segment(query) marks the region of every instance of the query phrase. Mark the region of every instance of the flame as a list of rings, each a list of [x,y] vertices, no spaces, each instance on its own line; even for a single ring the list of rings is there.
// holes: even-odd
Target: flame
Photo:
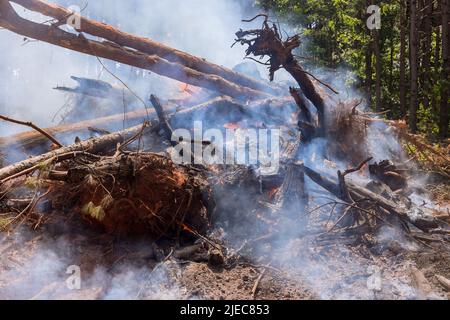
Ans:
[[[189,84],[185,83],[181,83],[179,86],[181,92],[184,93],[189,93]]]
[[[237,123],[228,123],[224,125],[224,127],[225,129],[236,130],[240,128],[240,125]]]
[[[178,87],[181,93],[186,95],[191,96],[199,92],[200,92],[201,88],[193,86],[192,87],[189,83],[181,82]]]
[[[271,189],[268,193],[268,197],[270,200],[274,200],[273,199],[277,193],[280,189],[280,187],[278,187]]]

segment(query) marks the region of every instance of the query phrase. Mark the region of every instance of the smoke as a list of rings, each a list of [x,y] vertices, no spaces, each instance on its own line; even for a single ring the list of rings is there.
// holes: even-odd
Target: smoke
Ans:
[[[131,245],[124,243],[115,244],[123,247],[128,254],[115,255],[113,262],[105,260],[105,246],[96,246],[94,241],[86,238],[86,232],[78,233],[73,229],[64,231],[64,235],[58,236],[50,230],[37,238],[27,228],[22,228],[18,233],[0,241],[0,249],[2,253],[0,260],[0,299],[30,299],[39,300],[68,299],[72,300],[87,299],[123,300],[128,299],[183,299],[182,292],[175,282],[179,275],[179,269],[177,265],[169,261],[165,262],[157,262],[154,257],[156,253],[149,244],[139,243]],[[130,257],[137,252],[141,254],[141,259]]]
[[[231,47],[235,32],[242,27],[241,19],[254,15],[247,2],[224,0],[143,0],[121,1],[100,0],[87,2],[80,0],[59,0],[55,2],[65,6],[75,5],[84,9],[82,15],[105,22],[128,32],[153,39],[221,65],[232,68],[241,62],[244,55],[242,46]],[[66,103],[66,96],[52,89],[58,85],[72,86],[70,75],[99,79],[117,84],[117,79],[106,72],[96,58],[20,37],[5,30],[0,30],[0,93],[0,113],[24,120],[31,120],[41,127],[54,125],[53,115]],[[319,298],[374,298],[376,291],[366,285],[371,275],[369,267],[382,263],[362,258],[343,245],[334,246],[331,253],[324,250],[313,252],[310,239],[291,241],[292,234],[301,234],[305,227],[302,220],[294,220],[283,212],[278,212],[279,216],[288,216],[279,223],[289,229],[274,240],[255,246],[255,251],[250,253],[256,260],[266,255],[288,269],[298,270],[299,281],[306,281]],[[15,267],[9,272],[0,274],[0,298],[30,298],[51,299],[66,294],[67,267],[78,263],[76,249],[67,238],[58,237],[52,241],[48,239],[19,268]],[[177,277],[178,269],[165,265],[149,273],[149,265],[137,266],[123,262],[113,272],[100,265],[94,266],[83,280],[83,290],[101,290],[97,297],[108,299],[129,299],[142,298],[161,299],[182,297],[181,290],[170,280]],[[219,198],[222,203],[229,208],[228,212],[235,210],[236,217],[223,217],[219,224],[225,230],[224,239],[236,246],[241,245],[240,241],[253,235],[261,235],[264,223],[254,222],[257,212],[253,210],[256,200],[250,196],[258,186],[247,186],[244,182],[237,193],[225,192]],[[177,84],[173,81],[150,73],[113,62],[103,61],[106,67],[126,83],[145,100],[150,93],[155,93],[164,98],[170,96]],[[327,140],[317,139],[302,149],[300,158],[305,164],[326,174],[335,175],[337,170],[346,168],[347,164],[335,159],[330,159],[327,153]],[[368,127],[368,154],[379,161],[400,153],[401,147],[394,136],[384,135],[384,144],[379,143],[377,136],[386,130],[385,125],[378,124]],[[340,91],[343,100],[359,96],[358,92],[349,88],[348,83],[354,81],[353,75],[345,70],[329,71],[321,69],[315,69],[311,72]],[[398,287],[399,292],[409,292],[410,288],[402,282],[387,281],[395,276],[388,271],[383,276],[390,285]],[[6,135],[27,129],[2,123],[0,127],[0,135]],[[390,242],[396,234],[384,229],[378,236],[381,242]],[[22,16],[41,22],[47,19],[19,8],[19,12]],[[318,205],[323,204],[330,200],[320,198],[320,192],[311,191]],[[288,80],[285,72],[278,72],[276,80]],[[317,186],[307,179],[307,189],[318,190]],[[267,70],[258,67],[263,78],[267,78]],[[42,288],[52,283],[56,285],[43,292]],[[20,280],[13,283],[6,281],[11,278]],[[252,24],[247,24],[245,28],[252,28]],[[19,237],[16,242],[20,243],[23,239]],[[4,239],[0,245],[8,243]]]
[[[147,1],[143,0],[123,1],[100,0],[88,2],[81,0],[59,0],[54,2],[66,7],[77,6],[82,10],[82,14],[94,19],[103,21],[130,33],[150,38],[206,59],[212,62],[232,68],[242,61],[243,53],[240,47],[231,48],[236,30],[241,26],[241,19],[248,16],[248,12],[243,12],[245,2],[221,0],[204,1],[200,0],[181,1],[177,0],[163,0]],[[104,80],[113,83],[119,82],[102,68],[96,58],[22,37],[7,30],[1,29],[0,34],[0,93],[0,113],[24,120],[32,120],[41,127],[53,125],[60,119],[53,120],[54,115],[66,102],[65,94],[51,89],[59,85],[73,86],[70,75]],[[104,60],[104,63],[110,71],[117,75],[145,100],[151,92],[162,96],[171,90],[165,90],[168,82],[173,86],[173,82],[147,72],[116,63]],[[46,22],[49,18],[29,11],[15,5],[17,12],[22,16],[37,22]],[[4,136],[28,129],[3,123],[0,127],[0,135]]]
[[[54,2],[66,7],[77,6],[83,9],[82,14],[115,26],[124,31],[149,38],[231,68],[242,61],[243,53],[240,47],[231,48],[236,30],[240,27],[241,19],[248,17],[241,2],[225,0],[184,0],[144,0],[122,1],[99,0],[87,2],[80,0],[58,0]],[[0,36],[0,113],[21,120],[32,121],[40,127],[54,126],[61,119],[53,116],[66,104],[66,95],[52,89],[57,86],[74,86],[71,76],[99,79],[118,85],[118,80],[107,72],[96,58],[22,37],[2,28]],[[10,271],[0,273],[0,297],[8,299],[52,299],[64,297],[77,298],[77,291],[67,290],[66,283],[68,266],[79,264],[76,248],[64,236],[45,240],[43,245],[21,253],[27,258],[19,264],[10,266]],[[175,267],[167,267],[165,263],[152,272],[150,266],[135,266],[125,263],[112,272],[99,265],[85,274],[82,267],[82,291],[85,297],[90,295],[85,292],[92,290],[92,298],[117,299],[159,299],[180,298],[179,290],[172,280],[177,271]],[[145,100],[151,92],[164,97],[176,86],[175,82],[147,72],[109,61],[103,60],[104,65]],[[3,122],[0,126],[0,136],[5,136],[29,129]],[[45,22],[48,18],[13,5],[21,16],[37,22]],[[0,246],[8,246],[10,242],[19,243],[26,241],[30,235],[25,231],[21,231],[16,239],[5,239],[0,242]]]

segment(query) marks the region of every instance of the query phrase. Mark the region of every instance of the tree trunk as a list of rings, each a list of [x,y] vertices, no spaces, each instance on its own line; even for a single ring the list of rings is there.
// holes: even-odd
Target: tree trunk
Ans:
[[[432,54],[431,50],[432,40],[432,24],[433,4],[433,0],[423,0],[423,9],[422,11],[424,16],[422,22],[423,20],[423,28],[422,51],[422,65],[421,63],[422,71],[421,69],[422,102],[425,110],[428,110],[430,106],[430,96],[429,96],[431,88],[430,85],[430,68],[431,62],[430,58]]]
[[[84,17],[80,17],[80,28],[79,32],[85,32],[94,36],[108,40],[124,47],[132,48],[150,55],[156,55],[165,59],[171,62],[181,64],[188,68],[193,69],[201,73],[212,74],[219,76],[231,82],[256,90],[260,90],[271,93],[277,94],[281,94],[282,90],[265,82],[254,79],[221,66],[212,63],[184,52],[146,38],[140,37],[127,33],[121,31],[109,25],[92,20]],[[11,0],[14,2],[28,9],[56,19],[63,24],[72,14],[69,10],[57,5],[38,0]]]
[[[112,60],[140,68],[149,70],[161,75],[196,86],[202,87],[210,90],[217,91],[241,101],[246,101],[252,98],[258,97],[262,98],[271,96],[268,94],[235,84],[216,75],[206,74],[197,71],[183,66],[177,63],[170,62],[156,55],[149,55],[122,47],[115,44],[106,43],[90,40],[80,34],[79,36],[62,30],[53,26],[49,26],[32,22],[22,18],[16,13],[8,1],[2,1],[0,4],[0,26],[9,30],[27,37],[46,42],[72,50],[95,56]]]
[[[406,3],[407,0],[401,0],[400,5],[401,5],[400,10],[400,63],[399,61],[400,69],[399,89],[400,91],[400,104],[401,116],[405,117],[407,113],[406,86],[406,43],[407,39],[406,34],[407,26]]]
[[[46,161],[55,158],[66,156],[70,157],[72,154],[76,154],[78,152],[85,152],[94,154],[114,149],[118,143],[123,143],[143,130],[143,125],[139,125],[128,129],[97,138],[91,139],[62,148],[28,159],[0,169],[0,185],[2,184],[3,180],[10,177],[34,168],[38,169],[44,165]],[[150,128],[148,126],[144,133],[149,132]]]
[[[373,55],[372,42],[369,42],[366,50],[365,75],[365,81],[367,96],[369,108],[371,106],[372,102],[372,84],[373,80],[372,75],[372,59]]]
[[[374,42],[376,62],[376,90],[375,88],[376,94],[376,112],[381,112],[382,110],[382,60],[380,46],[380,31],[375,29],[374,34],[375,32]]]
[[[439,133],[441,138],[446,138],[449,134],[448,129],[449,125],[449,121],[450,77],[450,25],[449,27],[450,19],[450,0],[442,0],[441,4],[442,20],[442,76],[441,99],[440,117],[439,126]]]
[[[435,84],[439,83],[440,79],[441,57],[441,27],[439,26],[435,27],[436,41],[435,39],[434,61],[433,66],[434,70],[433,75],[433,80]],[[439,104],[439,96],[435,94],[433,94],[432,99],[432,108],[433,114],[435,114],[437,118],[438,116],[440,107]],[[438,7],[437,9],[439,12],[440,8],[440,4],[438,4]]]
[[[410,55],[411,89],[410,109],[409,120],[409,127],[414,134],[417,130],[417,120],[418,98],[418,46],[417,13],[417,0],[410,0]]]

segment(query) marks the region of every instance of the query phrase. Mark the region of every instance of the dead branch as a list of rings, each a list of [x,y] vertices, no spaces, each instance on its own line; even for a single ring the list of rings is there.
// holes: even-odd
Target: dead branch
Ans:
[[[235,43],[240,43],[247,46],[246,55],[253,55],[257,57],[270,56],[270,63],[269,72],[271,81],[273,81],[275,72],[282,68],[289,72],[299,84],[305,95],[313,104],[317,109],[319,117],[319,132],[324,135],[325,117],[325,103],[308,74],[300,65],[293,55],[292,51],[296,48],[300,46],[300,37],[296,35],[292,37],[288,37],[287,40],[283,41],[275,24],[270,28],[267,15],[259,15],[265,17],[262,29],[243,31],[242,29],[236,33],[237,38]]]
[[[2,1],[0,4],[0,26],[18,34],[72,50],[101,58],[105,58],[136,67],[152,71],[160,75],[164,76],[196,86],[205,88],[213,91],[217,91],[242,101],[247,101],[248,99],[270,97],[270,95],[247,87],[242,87],[219,76],[215,75],[202,73],[176,63],[170,62],[156,55],[148,55],[142,52],[130,49],[114,44],[90,40],[83,36],[82,34],[76,35],[51,26],[35,23],[22,18],[17,14],[8,1]]]
[[[26,122],[14,119],[4,116],[0,115],[0,119],[4,120],[5,121],[21,125],[30,127],[35,130],[42,135],[52,142],[54,144],[59,147],[63,147],[63,145],[56,140],[52,135],[48,133],[44,130],[35,125],[31,122]]]
[[[431,212],[427,212],[426,208],[420,208],[411,204],[411,209],[387,199],[363,187],[357,185],[351,182],[346,183],[351,198],[357,200],[362,199],[366,199],[392,214],[396,215],[402,220],[407,222],[426,232],[439,227],[439,221],[432,216]],[[343,198],[339,184],[309,168],[302,164],[300,167],[309,178],[338,198],[346,202],[349,201]],[[414,216],[410,216],[410,212],[414,212]]]
[[[216,75],[236,84],[250,88],[254,90],[267,92],[278,95],[283,93],[282,89],[276,86],[252,78],[224,67],[211,63],[203,59],[170,47],[147,38],[139,37],[119,30],[110,25],[103,23],[81,16],[79,16],[81,22],[79,32],[84,32],[92,35],[115,43],[123,47],[128,47],[147,54],[162,57],[173,63],[181,64],[188,68],[205,74]],[[74,13],[63,7],[43,1],[37,0],[11,0],[14,2],[28,9],[56,19],[61,26],[66,23],[68,17],[72,16]]]
[[[164,131],[166,140],[169,141],[174,147],[177,143],[173,141],[172,142],[173,130],[165,115],[163,108],[159,99],[159,98],[152,94],[150,97],[150,100],[157,114],[159,121],[159,123],[163,130]]]

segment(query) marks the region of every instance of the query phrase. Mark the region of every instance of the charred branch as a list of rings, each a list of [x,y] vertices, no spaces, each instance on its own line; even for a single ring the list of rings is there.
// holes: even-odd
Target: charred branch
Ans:
[[[348,193],[343,193],[340,184],[303,165],[299,167],[309,178],[332,194],[346,203],[348,203],[348,199],[346,197],[347,194],[355,201],[365,199],[377,205],[382,209],[398,217],[402,220],[409,223],[426,232],[439,227],[439,221],[432,216],[431,212],[427,212],[426,208],[420,208],[412,204],[411,204],[409,208],[402,204],[394,202],[363,187],[357,185],[351,182],[346,182],[346,186]],[[357,208],[359,208],[352,203],[348,204]]]

